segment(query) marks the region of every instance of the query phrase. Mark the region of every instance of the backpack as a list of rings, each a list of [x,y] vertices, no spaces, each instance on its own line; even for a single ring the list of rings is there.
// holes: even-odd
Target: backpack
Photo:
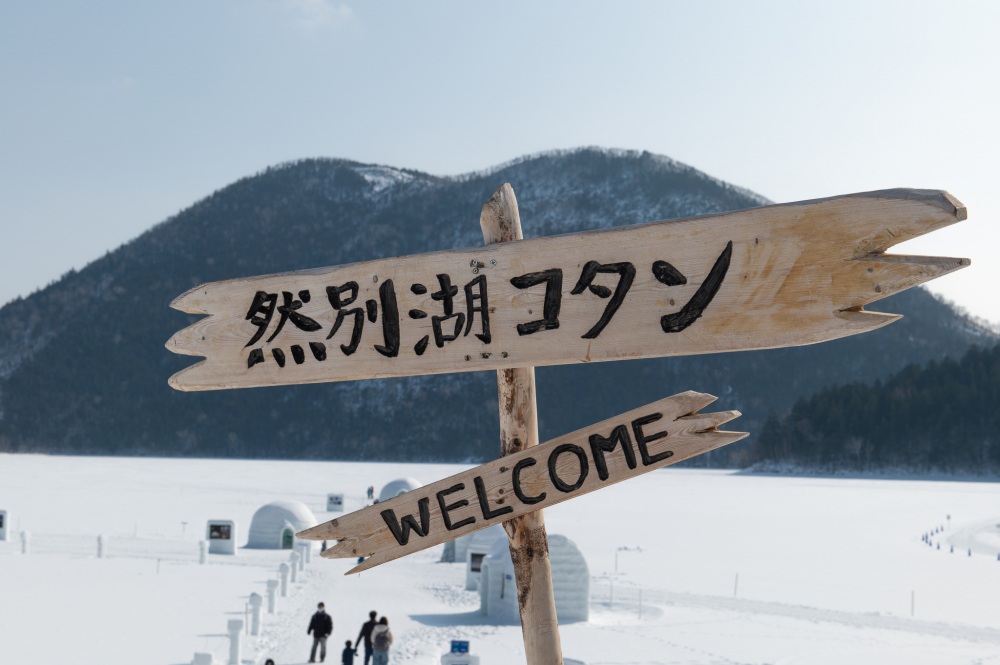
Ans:
[[[390,648],[390,643],[388,630],[384,631],[380,631],[373,637],[373,647],[380,651],[386,651]]]

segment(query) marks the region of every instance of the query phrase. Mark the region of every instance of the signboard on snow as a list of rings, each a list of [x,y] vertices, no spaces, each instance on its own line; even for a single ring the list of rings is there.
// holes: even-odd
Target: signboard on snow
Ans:
[[[230,520],[209,520],[206,526],[206,537],[209,543],[209,552],[215,554],[236,554],[236,525],[234,521]]]
[[[344,495],[341,493],[329,493],[327,496],[326,512],[344,512]]]
[[[350,265],[210,283],[192,289],[171,303],[177,310],[207,316],[171,337],[166,346],[173,352],[206,358],[171,377],[170,384],[181,391],[348,380],[784,347],[817,342],[872,330],[900,317],[863,311],[864,305],[970,264],[966,259],[885,255],[890,246],[967,218],[964,206],[944,191],[896,189],[771,206],[730,213],[365,262]]]
[[[339,541],[321,554],[328,558],[367,558],[347,573],[358,572],[483,528],[535,511],[662,467],[676,463],[744,438],[746,433],[716,430],[718,426],[739,416],[737,411],[700,414],[696,412],[716,400],[713,396],[689,391],[673,396],[540,445],[535,446],[300,532],[297,538]]]

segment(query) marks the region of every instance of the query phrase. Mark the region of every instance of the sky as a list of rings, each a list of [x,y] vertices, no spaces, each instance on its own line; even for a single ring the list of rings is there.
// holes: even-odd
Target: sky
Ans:
[[[1000,2],[841,1],[835,2],[599,2],[411,3],[280,0],[148,1],[93,0],[89,2],[3,3],[0,14],[0,303],[26,295],[91,262],[216,190],[274,164],[309,157],[340,157],[450,176],[486,168],[526,154],[590,145],[661,153],[781,203],[899,186],[948,190],[968,207],[969,220],[890,251],[972,258],[972,267],[932,282],[931,289],[977,317],[1000,323],[1000,240],[997,160],[1000,155]],[[478,223],[478,210],[469,210],[469,224]]]

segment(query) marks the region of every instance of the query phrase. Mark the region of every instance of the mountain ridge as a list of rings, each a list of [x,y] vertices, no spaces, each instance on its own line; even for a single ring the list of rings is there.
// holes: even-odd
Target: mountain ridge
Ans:
[[[202,199],[105,256],[27,298],[0,308],[0,450],[217,456],[477,460],[492,457],[496,435],[496,395],[492,372],[185,395],[168,390],[165,379],[191,362],[162,348],[171,333],[198,319],[166,309],[171,300],[200,283],[482,244],[478,211],[501,182],[513,183],[527,238],[749,208],[769,202],[673,160],[643,152],[581,149],[525,157],[490,169],[487,175],[435,176],[411,170],[331,158],[287,162],[240,179]],[[792,349],[601,364],[626,388],[611,396],[594,393],[592,368],[573,366],[538,369],[540,428],[545,439],[682,390],[698,389],[720,396],[719,408],[742,408],[745,428],[759,426],[771,411],[788,410],[793,396],[866,375],[875,380],[907,364],[959,354],[988,333],[916,288],[881,302],[879,310],[908,313],[911,317],[858,339]],[[777,369],[790,363],[802,366],[801,377]],[[455,411],[483,415],[464,423],[451,414]],[[734,463],[729,451],[714,456],[713,463]],[[331,437],[325,415],[338,425],[338,437]],[[242,411],[255,414],[256,422],[241,420]]]

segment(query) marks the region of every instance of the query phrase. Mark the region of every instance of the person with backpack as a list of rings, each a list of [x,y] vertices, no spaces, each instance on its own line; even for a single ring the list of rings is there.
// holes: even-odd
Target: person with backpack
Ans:
[[[317,647],[320,647],[320,662],[325,661],[326,651],[326,643],[328,636],[333,632],[333,624],[332,619],[325,611],[325,606],[323,602],[319,602],[317,607],[317,611],[312,617],[307,631],[307,635],[311,633],[313,637],[313,644],[310,654],[309,663],[315,663]]]
[[[388,665],[389,661],[389,650],[393,640],[392,632],[389,630],[387,617],[383,616],[372,630],[371,636],[373,652],[373,665]]]

